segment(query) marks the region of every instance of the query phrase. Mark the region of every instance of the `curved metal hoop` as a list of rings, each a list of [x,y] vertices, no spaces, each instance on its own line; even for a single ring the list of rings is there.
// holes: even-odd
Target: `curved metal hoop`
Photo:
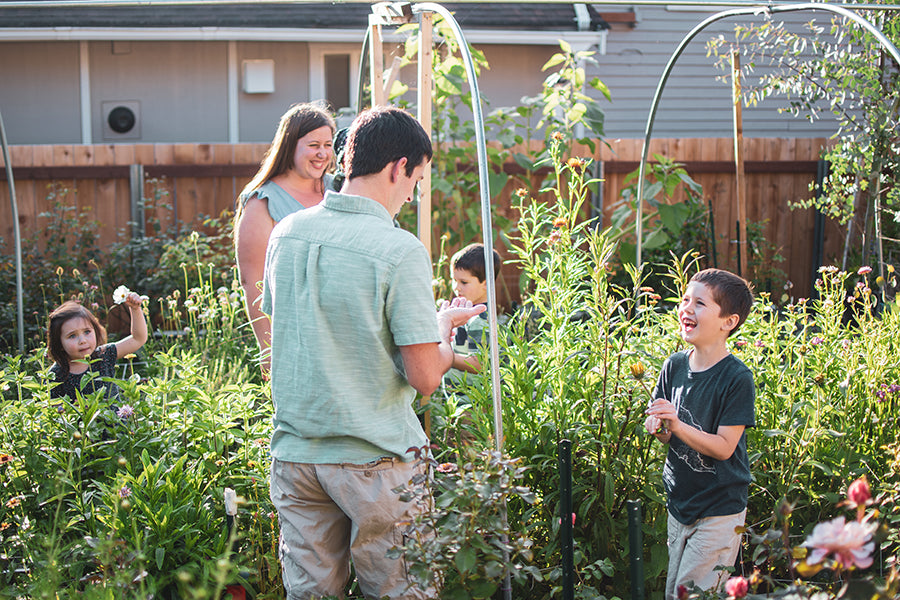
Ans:
[[[852,11],[840,6],[834,6],[822,3],[801,3],[803,4],[781,5],[760,4],[756,7],[740,8],[723,11],[709,17],[696,26],[685,36],[671,56],[659,80],[653,99],[645,130],[645,134],[640,161],[638,179],[636,222],[636,265],[639,269],[642,265],[642,243],[643,225],[642,221],[644,177],[649,150],[649,144],[660,98],[670,74],[677,60],[691,41],[710,24],[726,18],[744,15],[770,14],[784,12],[793,12],[809,10],[826,10],[846,17],[857,23],[871,33],[885,48],[891,55],[899,67],[900,65],[900,52],[888,38],[872,23]]]

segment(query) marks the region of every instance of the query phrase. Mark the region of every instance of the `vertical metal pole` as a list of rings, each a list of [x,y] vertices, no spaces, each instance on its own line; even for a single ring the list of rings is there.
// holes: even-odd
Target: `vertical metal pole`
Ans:
[[[814,209],[813,255],[813,260],[811,272],[810,289],[809,298],[813,299],[818,298],[818,291],[816,288],[815,283],[818,276],[818,268],[823,265],[824,257],[824,234],[825,218],[823,213],[819,209]],[[818,160],[817,165],[816,184],[815,197],[818,199],[823,193],[822,187],[829,170],[829,162],[824,160]]]
[[[132,239],[139,239],[143,238],[145,234],[145,219],[143,201],[144,179],[144,170],[142,164],[130,165],[129,175],[131,215],[132,229]]]
[[[562,600],[574,600],[574,555],[572,477],[571,440],[564,439],[559,442],[558,453],[559,457],[560,501],[560,539],[562,579]]]
[[[499,347],[497,327],[496,285],[493,258],[493,237],[488,165],[481,98],[473,60],[467,41],[458,23],[451,12],[439,4],[431,3],[413,4],[413,13],[434,12],[440,15],[453,32],[458,43],[465,68],[470,89],[477,152],[483,238],[485,257],[485,275],[487,286],[488,324],[491,384],[494,418],[494,441],[496,450],[502,453],[504,442],[499,364]],[[508,569],[504,578],[503,595],[505,600],[511,600],[511,577]],[[504,508],[503,523],[507,522]]]
[[[12,222],[14,234],[16,279],[18,347],[19,354],[24,353],[24,318],[21,238],[14,180],[5,127],[0,114],[0,145],[2,145],[2,152],[9,189],[10,197]]]
[[[627,500],[627,506],[630,562],[629,570],[631,583],[630,587],[632,600],[644,600],[644,577],[642,531],[641,526],[642,519],[641,512],[642,504],[640,500]]]

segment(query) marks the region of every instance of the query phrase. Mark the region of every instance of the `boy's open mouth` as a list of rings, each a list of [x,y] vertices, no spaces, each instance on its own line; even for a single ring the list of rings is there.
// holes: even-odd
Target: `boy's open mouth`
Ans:
[[[696,326],[696,322],[692,320],[682,318],[681,323],[682,329],[686,332],[692,331]]]

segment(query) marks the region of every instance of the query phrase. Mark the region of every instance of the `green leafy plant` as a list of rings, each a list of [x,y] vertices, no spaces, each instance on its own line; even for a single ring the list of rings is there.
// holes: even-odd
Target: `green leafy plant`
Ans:
[[[389,557],[406,560],[412,582],[423,590],[438,590],[439,597],[454,600],[489,598],[498,590],[507,573],[518,582],[525,583],[529,576],[540,580],[540,572],[526,563],[532,558],[531,541],[520,532],[511,528],[506,518],[506,508],[509,498],[516,497],[527,503],[534,501],[530,489],[516,484],[523,478],[524,469],[517,459],[510,459],[495,451],[465,452],[458,463],[439,463],[428,454],[428,447],[418,452],[419,460],[435,473],[434,479],[424,476],[405,489],[396,490],[404,501],[417,503],[423,509],[404,528],[404,544],[390,550]]]

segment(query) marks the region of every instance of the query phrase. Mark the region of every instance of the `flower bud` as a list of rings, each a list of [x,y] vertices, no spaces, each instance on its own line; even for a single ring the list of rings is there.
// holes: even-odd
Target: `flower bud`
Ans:
[[[635,380],[642,380],[645,375],[645,367],[641,362],[637,362],[630,365],[631,374]]]
[[[871,493],[869,485],[865,476],[862,476],[851,483],[848,488],[847,497],[850,503],[857,506],[862,506],[867,504],[871,499]]]

